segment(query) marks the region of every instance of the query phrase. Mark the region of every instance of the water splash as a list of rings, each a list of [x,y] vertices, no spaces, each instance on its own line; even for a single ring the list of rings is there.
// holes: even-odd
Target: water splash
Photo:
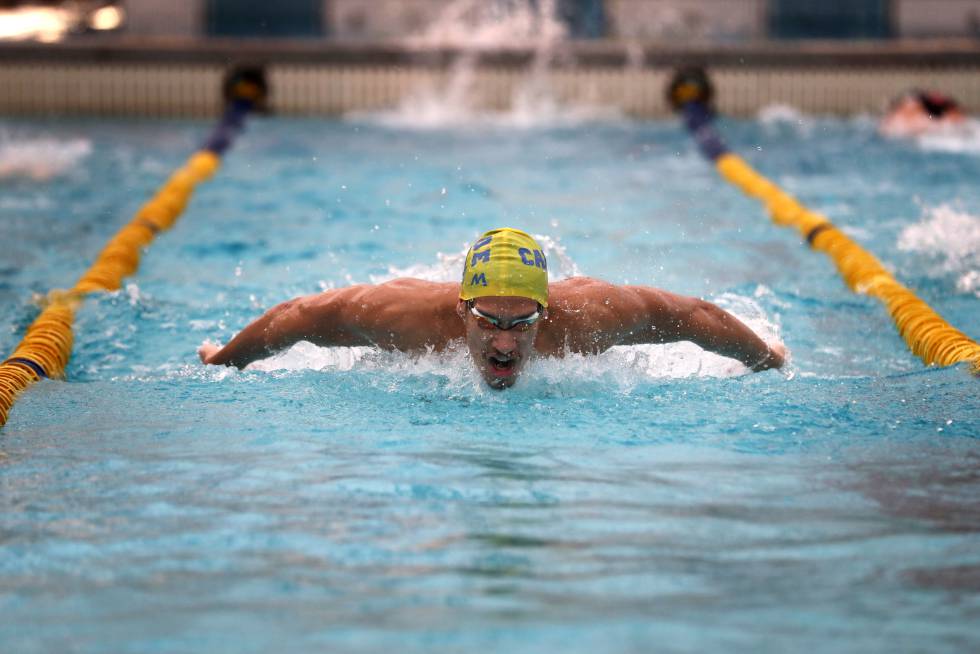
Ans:
[[[556,18],[556,0],[514,0],[505,3],[482,0],[456,0],[447,4],[434,21],[417,34],[405,38],[406,46],[418,49],[445,48],[461,48],[467,50],[498,50],[502,48],[527,47],[540,48],[552,45],[564,39],[567,34],[565,26]]]
[[[749,370],[739,362],[705,351],[690,343],[682,342],[663,345],[616,346],[598,355],[571,354],[563,357],[536,358],[530,362],[514,387],[541,391],[548,389],[574,393],[583,388],[598,385],[628,392],[643,384],[666,379],[693,378],[728,378],[748,374]],[[387,383],[398,385],[414,379],[437,379],[444,385],[473,395],[490,391],[478,376],[461,340],[442,352],[431,352],[420,355],[379,350],[367,347],[322,348],[306,342],[298,343],[288,350],[269,358],[249,364],[247,370],[272,373],[305,371],[338,372],[355,371],[383,375]]]
[[[437,253],[435,262],[427,264],[415,264],[402,268],[390,266],[386,274],[369,276],[371,283],[378,284],[395,279],[408,277],[438,282],[458,281],[469,244],[464,244],[458,252],[451,254]],[[582,275],[581,270],[558,239],[547,235],[532,234],[542,247],[549,264],[549,282]]]
[[[877,132],[886,139],[911,141],[920,149],[925,151],[964,154],[980,154],[980,120],[968,119],[961,122],[933,121],[921,116],[907,119],[893,118],[885,123],[878,123]]]
[[[749,374],[748,368],[734,360],[702,350],[692,343],[682,342],[662,345],[616,346],[598,355],[571,354],[563,357],[545,357],[532,360],[517,382],[516,390],[529,389],[533,392],[575,393],[586,387],[598,385],[628,392],[643,384],[666,379],[691,378],[727,378]],[[347,347],[323,348],[304,341],[275,356],[250,364],[247,369],[271,373],[304,371],[343,372],[355,371],[383,375],[387,383],[398,385],[414,379],[438,379],[442,385],[471,394],[481,394],[490,391],[478,376],[463,343],[459,340],[442,352],[429,352],[421,355],[386,351],[368,347]]]
[[[515,388],[528,388],[533,393],[579,393],[583,387],[598,384],[628,392],[637,386],[657,380],[693,377],[725,378],[747,374],[749,368],[734,360],[705,351],[691,343],[682,342],[662,345],[617,346],[599,355],[571,355],[560,358],[540,358],[531,362]],[[382,351],[368,347],[322,348],[302,341],[286,351],[250,365],[248,369],[268,372],[312,370],[341,372],[364,371],[384,374],[395,381],[421,377],[440,379],[447,387],[462,389],[466,394],[490,392],[477,376],[462,343],[454,343],[444,352],[429,352],[422,355]],[[736,316],[767,342],[781,342],[778,323],[773,322],[755,299],[732,293],[725,293],[713,299],[717,304]],[[435,281],[456,281],[467,251],[465,246],[460,252],[448,255],[438,252],[436,263],[420,264],[401,269],[392,267],[387,275],[371,276],[374,284],[401,277],[413,277]],[[578,266],[558,240],[544,235],[533,235],[544,249],[549,261],[549,280],[555,281],[582,274]],[[761,296],[771,292],[761,286],[756,295]]]
[[[761,124],[766,125],[791,124],[802,125],[810,121],[811,118],[798,109],[790,105],[782,104],[770,104],[760,109],[757,114],[757,118]]]
[[[454,48],[462,51],[443,83],[422,84],[403,99],[398,107],[389,111],[350,114],[347,118],[394,128],[425,130],[474,127],[509,128],[564,127],[599,121],[618,121],[623,119],[622,111],[615,107],[591,105],[567,105],[559,100],[551,86],[549,68],[567,34],[565,26],[557,17],[556,0],[515,0],[505,3],[489,3],[482,0],[456,0],[445,7],[435,21],[419,34],[405,40],[407,46],[420,52],[433,49]],[[528,75],[514,88],[507,111],[489,112],[484,107],[492,102],[482,95],[475,81],[479,53],[486,50],[501,51],[516,48],[531,49],[534,54]]]
[[[416,130],[505,129],[532,129],[567,128],[594,123],[615,123],[627,120],[622,111],[614,106],[564,105],[552,96],[525,92],[523,86],[516,89],[510,108],[504,112],[483,111],[473,107],[468,95],[452,90],[447,92],[425,89],[410,95],[395,110],[375,112],[352,112],[346,116],[346,120],[395,129]],[[449,88],[457,84],[450,80]]]
[[[676,43],[711,42],[720,43],[744,41],[754,39],[756,30],[751,12],[730,10],[726,3],[692,2],[635,1],[628,3],[628,11],[623,11],[619,22],[615,12],[611,16],[616,34],[623,39],[651,42],[672,42]]]
[[[980,299],[980,218],[957,210],[948,205],[943,205],[927,210],[925,218],[917,224],[906,227],[899,236],[898,247],[904,251],[922,253],[942,260],[940,271],[944,274],[953,274],[957,276],[956,287],[959,292],[973,294]]]
[[[27,178],[36,181],[47,181],[71,169],[92,152],[91,142],[85,139],[59,140],[49,138],[29,139],[13,139],[0,132],[0,179],[11,178]]]
[[[920,148],[927,151],[976,155],[980,155],[980,120],[970,119],[959,125],[942,126],[938,129],[922,135],[917,138],[917,143]]]

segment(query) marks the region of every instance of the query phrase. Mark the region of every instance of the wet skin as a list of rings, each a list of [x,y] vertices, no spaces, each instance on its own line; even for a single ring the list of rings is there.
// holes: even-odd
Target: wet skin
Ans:
[[[785,350],[781,343],[768,346],[744,324],[712,303],[650,287],[615,285],[583,276],[549,284],[549,306],[528,329],[488,329],[480,326],[466,303],[459,299],[460,284],[400,279],[378,285],[359,285],[302,297],[277,305],[242,330],[224,347],[206,343],[198,350],[203,363],[243,367],[303,340],[322,346],[369,346],[412,353],[445,350],[452,342],[464,341],[480,376],[494,389],[512,386],[532,355],[562,356],[568,353],[596,354],[616,345],[690,341],[705,349],[738,360],[755,371],[783,366]],[[516,319],[526,317],[539,309],[536,302],[524,297],[477,297],[472,303],[478,310],[508,326]]]
[[[456,311],[464,323],[466,345],[478,372],[489,386],[498,390],[514,385],[520,371],[534,352],[534,343],[541,323],[547,316],[546,310],[542,311],[540,319],[526,328],[519,325],[506,329],[484,325],[472,314],[466,302],[458,301]],[[493,316],[504,328],[512,325],[514,320],[528,317],[539,310],[538,303],[528,298],[506,296],[477,298],[472,305],[484,315]]]

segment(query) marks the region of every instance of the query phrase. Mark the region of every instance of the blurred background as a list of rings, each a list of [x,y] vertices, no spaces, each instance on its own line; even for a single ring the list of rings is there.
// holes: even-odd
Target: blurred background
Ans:
[[[275,90],[273,110],[295,114],[335,114],[397,106],[422,85],[448,84],[463,60],[470,78],[468,94],[475,106],[493,110],[512,106],[515,86],[531,72],[547,70],[554,100],[564,103],[602,102],[634,116],[661,116],[668,112],[659,92],[668,68],[692,62],[717,68],[724,111],[745,115],[773,103],[786,103],[810,112],[844,114],[879,111],[899,91],[914,85],[950,86],[969,111],[980,104],[980,0],[277,0],[115,0],[0,1],[0,113],[113,113],[167,115],[207,115],[217,108],[207,92],[227,64],[244,62],[268,65]],[[168,89],[167,97],[147,98],[149,86]]]
[[[347,40],[401,38],[425,30],[450,9],[462,13],[486,10],[505,12],[521,5],[533,9],[551,4],[570,38],[657,39],[670,42],[698,38],[735,42],[760,39],[795,39],[799,38],[868,39],[923,37],[980,37],[980,2],[974,0],[481,0],[282,0],[272,3],[261,0],[46,0],[0,0],[0,36],[6,39],[35,39],[47,42],[98,33],[112,33],[129,36],[326,38]]]

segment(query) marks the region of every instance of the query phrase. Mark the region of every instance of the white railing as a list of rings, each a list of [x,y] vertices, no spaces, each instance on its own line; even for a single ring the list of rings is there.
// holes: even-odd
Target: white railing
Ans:
[[[213,116],[222,106],[217,90],[224,70],[213,64],[56,64],[46,63],[7,63],[0,66],[0,114],[68,114],[156,116]],[[892,96],[911,87],[934,88],[953,94],[970,112],[980,111],[980,67],[965,66],[946,69],[918,69],[913,67],[859,68],[808,67],[801,69],[753,67],[713,69],[719,110],[728,115],[750,115],[771,104],[786,104],[808,113],[848,114],[881,111]],[[332,115],[395,107],[410,94],[424,87],[437,88],[448,83],[449,70],[395,66],[282,65],[268,66],[273,111],[289,115]],[[613,107],[635,117],[665,117],[669,112],[663,98],[663,89],[670,72],[667,68],[627,68],[583,67],[552,70],[544,77],[549,91],[559,104]],[[515,93],[528,80],[529,72],[509,67],[481,67],[472,72],[470,105],[490,110],[507,110]]]

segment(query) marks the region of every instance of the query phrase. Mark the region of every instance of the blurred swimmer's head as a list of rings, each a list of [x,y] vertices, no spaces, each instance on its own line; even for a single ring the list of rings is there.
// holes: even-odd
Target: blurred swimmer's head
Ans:
[[[888,112],[879,125],[879,130],[884,134],[892,136],[915,136],[939,129],[961,124],[965,121],[965,117],[959,105],[951,96],[937,91],[913,89],[904,93],[893,100]]]

